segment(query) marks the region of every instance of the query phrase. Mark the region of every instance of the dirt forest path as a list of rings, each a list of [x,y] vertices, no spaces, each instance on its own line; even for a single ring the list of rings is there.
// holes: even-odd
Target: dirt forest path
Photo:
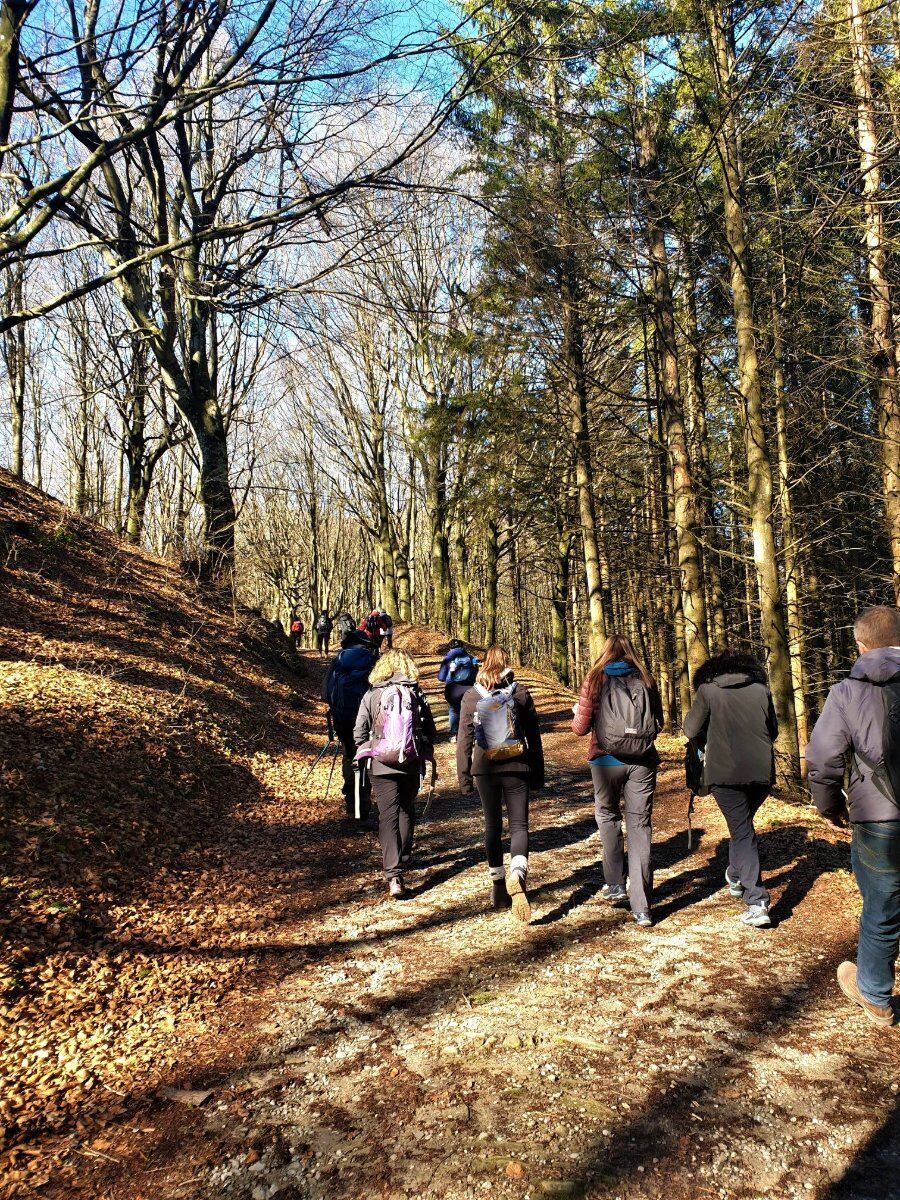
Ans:
[[[797,1196],[834,1200],[900,1197],[897,1101],[900,1032],[874,1030],[847,1006],[834,984],[835,965],[852,951],[859,904],[845,842],[800,808],[770,801],[762,812],[761,844],[778,927],[758,934],[744,928],[722,886],[724,826],[709,800],[699,804],[694,852],[687,852],[678,742],[666,741],[655,819],[655,928],[644,932],[604,904],[584,745],[568,733],[572,695],[524,671],[542,714],[549,782],[532,804],[532,925],[489,911],[478,802],[458,796],[451,745],[441,739],[439,794],[417,841],[409,902],[387,900],[374,836],[348,829],[327,759],[309,773],[324,734],[324,706],[315,699],[324,663],[310,651],[295,661],[257,614],[224,612],[215,595],[185,582],[175,567],[131,547],[0,474],[0,515],[14,548],[0,591],[0,782],[10,819],[0,843],[0,995],[0,1197],[35,1200],[462,1200],[580,1196],[609,1200],[758,1200]],[[396,637],[418,657],[442,728],[446,714],[435,676],[446,638],[411,626]]]
[[[368,833],[335,837],[317,860],[303,861],[294,885],[304,890],[291,924],[268,930],[261,912],[260,937],[281,946],[279,976],[257,1002],[251,1059],[217,1081],[202,1110],[185,1109],[180,1137],[170,1126],[166,1141],[121,1195],[233,1200],[308,1200],[565,1196],[745,1200],[768,1197],[884,1198],[899,1195],[896,1106],[900,1041],[894,1032],[874,1031],[846,1007],[834,983],[835,966],[850,951],[857,903],[844,847],[798,809],[771,801],[763,815],[761,841],[778,927],[757,935],[736,921],[739,908],[723,890],[722,824],[709,802],[702,802],[693,853],[687,851],[680,774],[671,744],[660,787],[655,828],[655,928],[643,932],[599,901],[598,847],[581,746],[566,733],[571,696],[532,679],[547,736],[549,785],[533,806],[533,925],[517,928],[507,914],[488,912],[478,808],[456,792],[451,745],[439,747],[441,784],[429,821],[418,834],[410,902],[393,904],[384,895],[375,840]],[[416,629],[397,638],[420,657],[431,692],[443,641]],[[326,782],[324,763],[313,775],[313,790]]]

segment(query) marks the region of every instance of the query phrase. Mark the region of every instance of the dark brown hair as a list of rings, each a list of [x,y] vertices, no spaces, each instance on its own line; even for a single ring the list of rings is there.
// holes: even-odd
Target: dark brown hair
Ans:
[[[608,637],[599,655],[587,677],[592,704],[598,704],[605,678],[604,669],[610,662],[623,661],[632,665],[647,688],[653,690],[656,686],[654,679],[636,652],[630,638],[621,634],[614,634]]]

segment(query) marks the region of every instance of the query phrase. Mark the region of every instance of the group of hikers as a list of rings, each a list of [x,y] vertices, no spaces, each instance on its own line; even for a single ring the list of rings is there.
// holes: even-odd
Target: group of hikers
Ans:
[[[857,962],[840,964],[837,980],[845,994],[877,1025],[895,1021],[891,1003],[900,935],[900,610],[880,605],[863,611],[853,626],[859,655],[849,677],[832,688],[806,751],[810,789],[821,816],[838,830],[853,824],[852,867],[863,901]],[[381,848],[383,872],[390,896],[400,901],[410,895],[403,877],[411,865],[416,818],[415,800],[424,777],[435,781],[434,749],[439,733],[412,656],[394,647],[382,624],[355,623],[344,613],[339,652],[330,664],[321,692],[328,705],[329,736],[340,742],[346,815],[362,826],[374,816]],[[480,796],[492,907],[529,922],[529,800],[544,784],[544,760],[539,717],[529,689],[515,677],[505,650],[491,645],[482,662],[458,640],[452,640],[440,666],[460,792]],[[612,634],[584,679],[572,715],[573,734],[589,738],[587,754],[602,850],[603,901],[629,910],[639,928],[653,925],[652,816],[659,757],[655,744],[664,722],[658,686],[627,635]],[[693,790],[714,796],[730,836],[724,882],[731,897],[744,903],[738,919],[755,930],[771,925],[770,896],[763,882],[754,819],[775,783],[775,744],[779,729],[764,667],[750,655],[728,652],[710,658],[694,675],[694,702],[684,720],[688,777]],[[504,869],[503,812],[508,826],[509,864]]]
[[[320,610],[314,621],[315,647],[322,657],[329,655],[332,634],[336,626],[342,639],[349,623],[349,629],[357,629],[365,634],[372,644],[391,646],[393,634],[393,622],[391,616],[382,609],[375,608],[364,617],[357,627],[352,617],[345,611],[332,618],[327,609]],[[305,633],[305,625],[299,612],[294,612],[290,622],[290,638],[295,650],[301,650]]]

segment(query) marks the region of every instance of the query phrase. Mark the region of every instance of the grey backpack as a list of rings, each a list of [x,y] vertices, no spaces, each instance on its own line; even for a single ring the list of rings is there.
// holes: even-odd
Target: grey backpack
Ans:
[[[595,718],[594,729],[597,742],[602,751],[614,756],[641,757],[647,754],[653,746],[658,732],[657,722],[652,710],[649,691],[637,673],[626,675],[605,677]]]

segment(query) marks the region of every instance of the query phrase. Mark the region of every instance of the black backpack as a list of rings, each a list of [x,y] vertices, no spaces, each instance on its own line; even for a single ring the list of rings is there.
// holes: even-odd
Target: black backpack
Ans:
[[[652,749],[658,733],[657,722],[652,710],[651,697],[648,689],[637,673],[618,676],[608,675],[604,680],[595,717],[594,730],[597,742],[604,752],[613,756],[621,754],[627,757],[642,757]]]
[[[353,617],[348,612],[343,612],[337,616],[336,623],[340,637],[345,637],[356,631],[356,624]]]
[[[316,624],[316,632],[323,635],[330,633],[332,629],[332,622],[330,618],[326,613],[322,613],[318,618]]]
[[[876,764],[856,750],[853,754],[869,769],[873,782],[887,799],[900,808],[900,672],[882,683],[866,680],[861,681],[880,688],[884,707],[884,716],[882,730],[882,764]]]

